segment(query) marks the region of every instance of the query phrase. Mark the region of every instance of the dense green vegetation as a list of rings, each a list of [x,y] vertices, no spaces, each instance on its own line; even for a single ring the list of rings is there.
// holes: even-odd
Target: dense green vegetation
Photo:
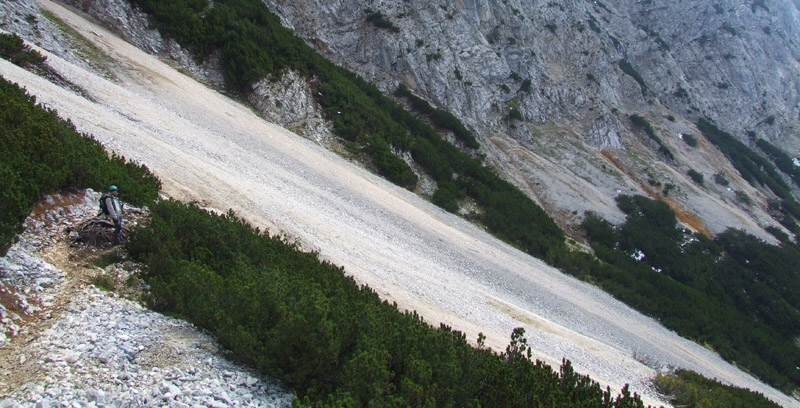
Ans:
[[[676,407],[704,407],[709,408],[713,407],[728,408],[777,408],[779,405],[767,399],[761,394],[742,388],[726,386],[717,381],[704,378],[696,373],[685,370],[678,370],[672,375],[665,375],[659,374],[654,383],[660,394],[670,396],[670,403]]]
[[[373,290],[360,286],[341,269],[319,260],[315,254],[301,252],[284,240],[261,233],[233,215],[216,216],[198,208],[164,200],[151,207],[152,219],[147,226],[132,232],[128,253],[147,265],[146,279],[151,289],[151,305],[158,311],[176,314],[212,332],[232,353],[232,357],[285,381],[306,406],[496,406],[548,406],[641,407],[641,401],[624,390],[617,398],[587,377],[575,373],[566,360],[558,373],[539,361],[533,362],[523,329],[515,330],[505,352],[498,354],[483,347],[471,348],[463,334],[443,325],[434,329],[413,312],[400,313],[394,305],[381,301]]]
[[[40,66],[47,58],[37,52],[33,52],[23,41],[19,36],[11,34],[0,33],[0,56],[18,66],[29,69]]]
[[[722,186],[728,186],[730,183],[728,179],[726,177],[724,173],[720,172],[721,173],[715,173],[714,176],[714,182]]]
[[[485,225],[493,234],[533,255],[552,261],[567,251],[562,231],[542,209],[512,185],[484,166],[480,159],[462,151],[442,138],[434,129],[358,76],[331,63],[281,25],[277,16],[271,13],[262,2],[250,0],[219,0],[211,8],[206,0],[185,0],[166,2],[154,0],[130,0],[150,15],[152,23],[165,35],[174,38],[201,59],[219,51],[227,87],[232,93],[246,92],[252,83],[263,78],[278,78],[287,67],[313,78],[315,96],[334,126],[335,133],[347,142],[350,148],[371,158],[379,173],[399,185],[413,189],[418,179],[406,162],[394,155],[395,151],[410,152],[414,160],[439,185],[432,200],[448,211],[458,211],[460,199],[470,198],[483,209],[474,219]],[[468,147],[478,147],[473,135],[449,113],[412,98],[411,103],[435,125],[451,131]]]
[[[726,132],[722,131],[715,125],[709,121],[701,118],[696,124],[705,137],[712,143],[717,146],[739,172],[744,179],[756,187],[764,186],[770,189],[774,194],[783,199],[791,199],[792,197],[789,186],[787,186],[771,163]]]
[[[35,98],[28,95],[16,85],[0,77],[0,173],[0,255],[5,255],[33,205],[40,200],[42,194],[69,188],[92,188],[103,192],[112,182],[124,189],[126,199],[133,204],[141,204],[155,200],[161,183],[142,166],[126,161],[124,157],[114,154],[109,157],[99,142],[78,133],[72,124],[61,120],[55,112],[35,103]],[[43,63],[44,57],[23,47],[19,37],[0,33],[0,41],[4,44],[1,50],[3,58],[10,54],[13,61],[25,65]]]
[[[701,185],[704,184],[704,175],[701,173],[693,169],[689,169],[687,173],[688,176],[696,183]]]
[[[619,196],[618,205],[627,215],[627,221],[616,229],[608,222],[591,215],[583,223],[596,256],[604,262],[584,272],[615,296],[643,312],[657,318],[666,326],[702,344],[707,344],[725,358],[786,392],[796,389],[800,381],[800,351],[794,342],[800,331],[800,283],[797,268],[800,263],[800,253],[795,245],[773,246],[739,230],[729,230],[712,240],[677,228],[676,216],[666,204],[640,196]],[[644,256],[639,262],[633,255]]]
[[[364,12],[366,15],[366,20],[374,25],[379,28],[387,29],[393,32],[399,32],[399,28],[396,26],[385,16],[379,11],[374,11],[370,9],[365,9]]]
[[[682,136],[682,140],[688,145],[692,147],[697,147],[698,143],[697,139],[694,135],[690,134],[683,134]]]

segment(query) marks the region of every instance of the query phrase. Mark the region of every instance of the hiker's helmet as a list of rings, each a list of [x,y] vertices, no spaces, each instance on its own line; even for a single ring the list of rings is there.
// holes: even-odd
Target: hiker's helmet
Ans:
[[[118,189],[116,185],[112,185],[109,187],[109,191],[117,191]]]

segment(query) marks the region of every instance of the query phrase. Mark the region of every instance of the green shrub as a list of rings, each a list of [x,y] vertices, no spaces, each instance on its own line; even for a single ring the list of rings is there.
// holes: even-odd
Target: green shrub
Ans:
[[[769,400],[762,394],[745,389],[724,385],[718,381],[704,378],[696,373],[687,370],[679,369],[672,375],[657,374],[654,384],[659,393],[669,398],[669,402],[674,406],[683,406],[717,408],[742,407],[755,408],[759,407],[770,408],[778,408],[779,405]]]
[[[692,147],[697,147],[698,143],[697,139],[694,135],[690,134],[683,134],[682,140],[688,145]]]
[[[454,135],[468,147],[475,149],[481,147],[472,133],[453,115],[449,112],[442,109],[434,108],[425,100],[413,94],[404,84],[400,84],[394,94],[399,97],[406,98],[410,103],[412,107],[415,111],[428,117],[434,125],[452,131]],[[456,74],[460,75],[460,71],[456,70]]]
[[[371,23],[375,26],[379,28],[387,29],[393,32],[398,32],[400,31],[398,27],[379,11],[374,11],[370,9],[365,9],[364,12],[366,15],[366,21]]]
[[[752,205],[752,201],[748,195],[743,191],[739,190],[735,190],[735,196],[739,202],[740,202],[747,205]]]
[[[601,34],[601,30],[598,22],[594,16],[590,15],[589,18],[588,23],[592,31],[593,31],[598,34]]]
[[[693,169],[689,169],[687,173],[690,178],[696,183],[702,185],[704,182],[704,178],[703,174],[700,173]]]
[[[727,32],[733,36],[738,36],[738,32],[737,31],[730,23],[726,22],[722,25],[722,29]]]
[[[29,46],[25,45],[23,40],[15,34],[0,33],[0,57],[8,60],[14,64],[26,68],[40,67],[47,58],[36,51],[31,50]]]
[[[793,343],[800,330],[800,283],[796,279],[795,265],[800,264],[800,254],[794,245],[773,246],[743,232],[730,230],[712,239],[677,228],[677,220],[668,205],[640,196],[618,196],[618,207],[627,215],[625,224],[615,228],[595,215],[588,215],[583,223],[588,239],[601,264],[584,266],[585,279],[595,282],[621,300],[644,313],[657,318],[666,326],[695,341],[709,345],[725,359],[736,363],[758,377],[788,393],[796,389],[800,381],[796,368],[800,363],[800,351]],[[634,260],[632,256],[639,253],[645,254],[640,261]]]
[[[431,53],[427,53],[426,56],[426,61],[429,62],[433,60],[437,61],[441,60],[442,56],[441,52],[437,51],[438,52]]]
[[[372,154],[374,161],[379,173],[386,178],[396,184],[411,190],[415,188],[418,181],[418,177],[407,163],[402,159],[390,151],[387,147],[379,148],[379,151]]]
[[[529,78],[525,78],[527,79],[524,79],[520,87],[520,91],[528,93],[531,92],[531,79]]]
[[[728,133],[721,130],[707,119],[700,118],[697,124],[703,135],[723,153],[746,181],[755,187],[765,186],[782,199],[791,199],[792,195],[789,187],[782,179],[773,165],[764,158],[760,156]]]
[[[486,36],[487,42],[490,44],[494,44],[498,42],[500,40],[501,34],[499,30],[499,27],[494,27]]]
[[[646,95],[648,88],[644,80],[638,72],[633,66],[627,59],[623,59],[618,62],[618,65],[622,71],[633,78],[640,86],[642,93]]]
[[[464,193],[451,181],[441,181],[432,198],[432,202],[442,208],[450,212],[455,213],[458,211],[459,207],[457,200],[464,197]]]
[[[721,172],[719,173],[714,174],[714,182],[722,186],[727,186],[729,185],[729,181],[726,177],[724,173]]]
[[[114,291],[116,287],[116,283],[113,276],[103,273],[90,278],[90,283],[99,289],[107,292]]]
[[[764,139],[759,138],[756,142],[757,147],[763,151],[773,162],[780,171],[788,175],[795,184],[795,185],[800,186],[800,167],[794,165],[794,161],[792,157],[784,151],[773,145]]]
[[[124,260],[118,252],[107,252],[96,257],[92,262],[93,265],[101,268],[105,268],[110,265],[121,262]]]
[[[660,36],[657,32],[646,26],[641,25],[638,27],[647,33],[648,37],[653,39],[659,46],[659,49],[663,51],[670,51],[669,44],[664,40]]]

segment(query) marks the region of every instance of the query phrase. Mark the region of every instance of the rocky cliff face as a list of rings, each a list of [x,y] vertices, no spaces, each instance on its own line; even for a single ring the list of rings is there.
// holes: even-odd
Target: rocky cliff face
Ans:
[[[795,155],[800,154],[800,62],[800,14],[797,3],[785,0],[670,2],[612,0],[594,1],[457,0],[388,2],[355,0],[324,1],[316,0],[294,1],[272,0],[267,3],[299,35],[336,62],[355,71],[390,93],[401,82],[432,103],[450,110],[476,131],[491,162],[548,208],[566,227],[577,220],[572,211],[594,210],[615,221],[621,217],[614,207],[613,197],[620,192],[655,193],[654,185],[675,184],[671,202],[676,209],[697,215],[710,232],[741,224],[753,231],[772,222],[763,212],[766,197],[737,178],[737,172],[709,145],[691,148],[680,141],[679,134],[699,135],[693,124],[705,116],[749,144],[745,134],[753,131]],[[669,161],[655,153],[652,145],[633,130],[628,117],[635,113],[647,118],[677,158]],[[720,171],[735,181],[732,188],[698,187],[684,176],[691,167],[710,177]],[[734,199],[733,188],[755,197],[755,207],[744,206]],[[509,120],[510,109],[518,109],[525,121]]]
[[[388,2],[372,0],[273,0],[266,2],[282,21],[326,56],[375,83],[389,94],[401,83],[431,102],[452,112],[474,131],[490,164],[546,208],[567,231],[575,233],[585,211],[594,211],[615,223],[623,219],[613,200],[619,194],[648,194],[668,201],[688,226],[712,234],[734,226],[771,240],[761,228],[777,224],[766,212],[769,193],[752,188],[711,144],[704,141],[693,123],[704,116],[752,146],[746,134],[752,131],[796,156],[800,154],[800,16],[797,0],[756,0],[745,3],[732,0],[657,3],[652,1],[609,0],[603,1],[449,0]],[[125,0],[67,0],[68,4],[87,12],[137,46],[170,59],[215,87],[222,83],[213,60],[198,65],[177,46],[147,28],[146,18],[133,10]],[[267,118],[328,146],[336,145],[303,80],[290,72],[281,83],[257,83],[250,101]],[[23,6],[7,4],[3,25],[38,42],[48,41],[47,21],[30,21]],[[647,119],[675,158],[665,158],[651,139],[629,122],[633,113]],[[707,182],[699,186],[686,176],[689,169],[702,173]],[[681,141],[684,134],[697,135],[701,142],[695,148]],[[722,172],[731,183],[728,187],[712,183],[713,175]],[[751,205],[738,199],[744,194],[752,200]]]
[[[513,103],[530,123],[577,121],[585,142],[596,147],[622,147],[619,134],[625,132],[620,122],[602,119],[618,110],[646,110],[649,106],[660,105],[690,119],[708,115],[732,131],[762,130],[770,140],[794,132],[800,112],[799,57],[800,14],[796,5],[786,0],[675,2],[661,5],[651,1],[572,1],[558,2],[503,0],[368,2],[362,0],[320,1],[272,1],[268,3],[287,25],[329,57],[391,90],[401,81],[439,105],[460,113],[464,121],[475,127],[493,127],[506,115],[503,107]],[[619,61],[627,60],[641,76],[643,86],[619,67]],[[382,16],[393,27],[381,28],[366,20],[370,14]],[[767,129],[764,119],[774,115],[774,123]]]

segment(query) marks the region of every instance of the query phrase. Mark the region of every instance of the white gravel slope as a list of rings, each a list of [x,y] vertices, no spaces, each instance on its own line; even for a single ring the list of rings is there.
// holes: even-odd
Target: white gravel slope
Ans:
[[[514,327],[524,326],[535,357],[557,366],[563,357],[572,360],[575,369],[618,391],[626,382],[650,404],[662,404],[647,384],[655,371],[636,360],[633,355],[645,356],[652,362],[695,370],[706,376],[759,391],[783,406],[800,406],[798,402],[747,375],[704,348],[683,339],[592,286],[576,280],[500,242],[474,226],[373,175],[309,141],[258,118],[250,110],[201,85],[109,33],[52,2],[41,0],[40,5],[57,15],[118,61],[118,83],[112,83],[50,54],[48,62],[65,77],[87,90],[93,102],[0,60],[0,74],[26,87],[37,99],[73,121],[79,130],[93,135],[108,148],[146,165],[163,180],[165,195],[184,201],[194,201],[223,212],[230,208],[254,224],[296,239],[305,247],[315,251],[402,308],[417,310],[431,324],[442,322],[466,333],[472,341],[483,331],[490,347],[503,350]]]

